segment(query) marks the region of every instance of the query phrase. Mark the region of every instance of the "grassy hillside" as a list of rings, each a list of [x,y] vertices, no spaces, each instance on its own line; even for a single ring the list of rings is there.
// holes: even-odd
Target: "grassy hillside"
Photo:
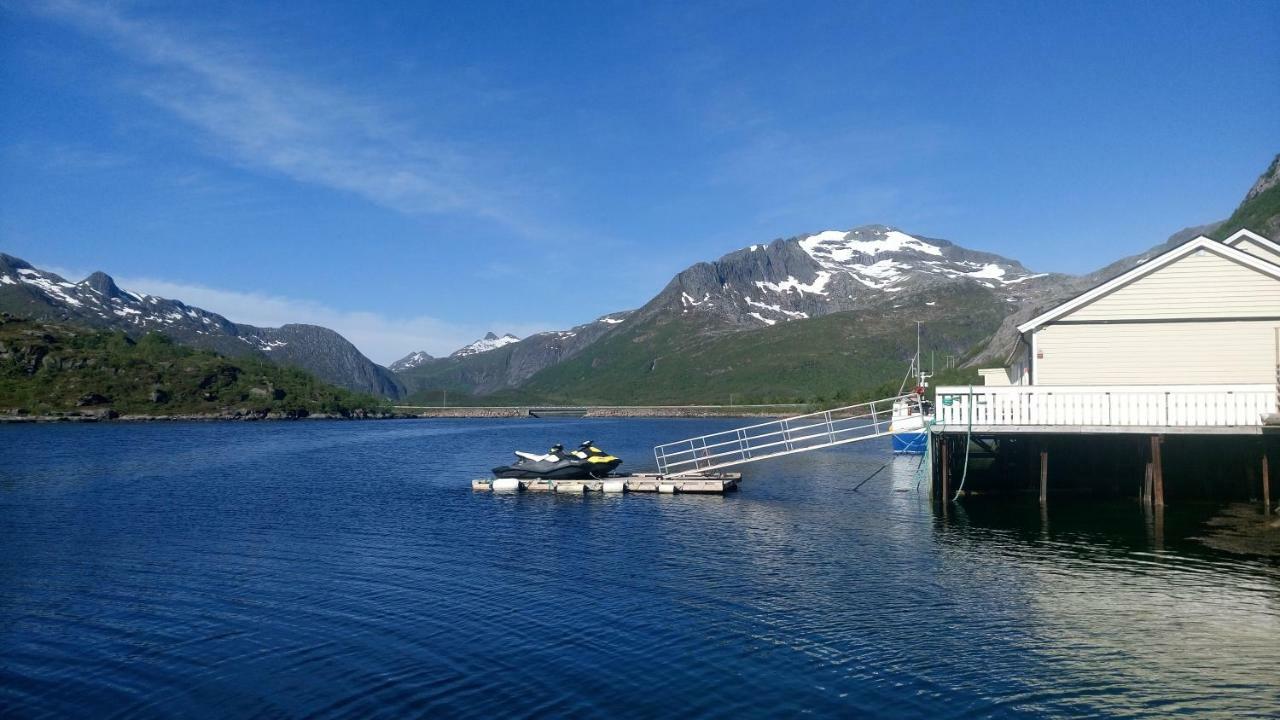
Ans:
[[[1224,239],[1241,229],[1248,229],[1274,239],[1280,231],[1280,185],[1275,185],[1240,206],[1231,217],[1215,230],[1212,236],[1217,239]]]
[[[346,415],[363,410],[381,410],[382,401],[320,382],[307,373],[254,358],[231,359],[209,352],[176,345],[162,335],[148,334],[135,341],[122,333],[94,330],[68,324],[36,322],[0,316],[0,412],[40,415],[53,413],[113,411],[122,414],[167,415],[190,414],[249,414],[274,413],[295,416],[323,413]]]
[[[940,365],[948,354],[960,356],[993,333],[1006,312],[1000,301],[989,290],[973,284],[957,285],[945,291],[930,293],[933,305],[903,297],[898,303],[855,313],[840,313],[743,332],[711,334],[683,315],[663,315],[603,339],[578,356],[536,374],[521,390],[534,395],[564,402],[623,404],[704,403],[837,402],[896,392],[915,348],[917,319],[926,323],[926,363],[930,349],[937,350]]]
[[[1276,177],[1280,172],[1280,154],[1263,174],[1250,192],[1254,196],[1245,200],[1228,219],[1213,232],[1212,237],[1223,240],[1243,227],[1275,240],[1280,238],[1280,182],[1276,182]]]

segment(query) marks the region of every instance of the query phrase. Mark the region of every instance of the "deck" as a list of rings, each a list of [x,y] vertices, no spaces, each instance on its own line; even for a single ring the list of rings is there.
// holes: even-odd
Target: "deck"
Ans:
[[[1278,409],[1277,386],[1269,384],[1245,385],[1011,386],[945,386],[937,388],[935,432],[1078,434],[1156,434],[1259,435]]]
[[[628,475],[610,476],[602,480],[517,480],[511,489],[530,492],[582,493],[587,492],[628,492],[722,494],[736,489],[741,477],[741,473],[722,473],[685,476],[674,478],[655,473],[637,473]],[[490,479],[472,480],[472,489],[476,491],[493,491],[495,482]]]

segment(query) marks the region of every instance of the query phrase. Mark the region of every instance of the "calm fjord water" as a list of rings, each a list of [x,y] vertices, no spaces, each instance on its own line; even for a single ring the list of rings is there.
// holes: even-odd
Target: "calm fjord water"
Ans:
[[[886,461],[887,443],[785,458],[748,468],[742,491],[726,496],[473,494],[467,481],[508,458],[510,450],[592,438],[639,470],[649,466],[652,444],[741,424],[733,420],[440,420],[353,423],[183,424],[0,427],[0,717],[115,717],[695,716],[740,717],[801,714],[883,717],[1274,715],[1280,712],[1280,570],[1274,559],[1219,551],[1189,538],[1207,532],[1200,516],[1171,512],[1161,533],[1153,532],[1136,506],[1052,508],[1045,520],[1034,506],[961,504],[941,518],[916,489],[916,459],[901,458],[856,493],[851,487]]]

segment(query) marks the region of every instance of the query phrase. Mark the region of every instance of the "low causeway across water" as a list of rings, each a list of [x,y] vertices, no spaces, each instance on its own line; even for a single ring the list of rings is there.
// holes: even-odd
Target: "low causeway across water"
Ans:
[[[756,404],[752,405],[663,405],[641,406],[497,406],[477,407],[463,406],[451,407],[408,405],[397,405],[393,407],[395,411],[424,418],[520,418],[597,417],[606,418],[647,417],[662,418],[743,416],[741,417],[794,415],[802,412],[808,406],[801,404]]]

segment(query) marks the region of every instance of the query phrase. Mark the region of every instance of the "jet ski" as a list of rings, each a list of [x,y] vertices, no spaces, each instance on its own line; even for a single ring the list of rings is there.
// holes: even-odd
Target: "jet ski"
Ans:
[[[601,479],[620,464],[622,460],[601,451],[589,442],[585,442],[573,452],[566,452],[562,445],[554,445],[546,454],[540,455],[519,451],[515,451],[516,461],[509,465],[495,467],[492,471],[496,478],[539,479],[550,480],[573,479]]]
[[[623,462],[618,458],[608,454],[596,447],[593,441],[588,440],[583,442],[572,454],[576,457],[586,460],[592,472],[593,477],[602,477],[616,469]]]

